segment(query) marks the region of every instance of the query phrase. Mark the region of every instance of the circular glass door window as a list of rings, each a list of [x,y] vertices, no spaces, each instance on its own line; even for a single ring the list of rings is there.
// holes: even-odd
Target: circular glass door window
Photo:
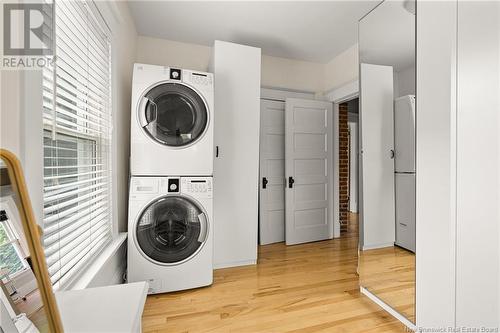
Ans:
[[[208,123],[208,112],[204,102],[197,92],[190,88],[184,85],[175,83],[164,83],[156,86],[149,90],[142,100],[139,107],[141,125],[147,134],[156,141],[164,145],[175,147],[180,147],[189,145],[201,138]]]
[[[202,246],[206,238],[207,230],[207,221],[204,213],[197,204],[185,197],[179,196],[167,196],[153,202],[142,211],[136,226],[136,237],[138,246],[147,257],[161,263],[170,264],[178,263],[187,259],[194,255]]]

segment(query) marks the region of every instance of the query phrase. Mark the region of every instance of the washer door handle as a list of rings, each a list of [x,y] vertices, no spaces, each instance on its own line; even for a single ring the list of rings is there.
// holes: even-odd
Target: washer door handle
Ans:
[[[198,240],[201,244],[202,243],[206,240],[207,232],[207,224],[208,222],[204,213],[202,213],[198,215],[198,216],[200,223],[200,234],[198,238]]]

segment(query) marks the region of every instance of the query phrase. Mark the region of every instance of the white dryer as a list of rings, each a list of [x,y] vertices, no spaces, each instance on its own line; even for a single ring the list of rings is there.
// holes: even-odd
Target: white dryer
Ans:
[[[127,278],[128,282],[147,281],[149,285],[149,294],[175,291],[205,286],[212,284],[213,276],[212,177],[131,177],[129,206]]]
[[[211,176],[213,172],[213,125],[214,103],[213,74],[169,67],[141,64],[135,64],[133,74],[132,98],[131,107],[131,147],[130,158],[131,172],[133,176],[175,175],[184,176]]]

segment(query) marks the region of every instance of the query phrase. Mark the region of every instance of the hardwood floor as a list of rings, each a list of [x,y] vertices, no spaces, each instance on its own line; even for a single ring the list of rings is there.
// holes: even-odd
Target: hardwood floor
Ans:
[[[359,272],[361,285],[376,295],[395,310],[402,314],[411,321],[415,323],[415,254],[411,252],[396,246],[389,247],[364,251],[360,251]]]
[[[406,332],[405,327],[365,297],[359,293],[358,277],[356,273],[357,265],[357,230],[354,225],[343,237],[339,239],[293,246],[286,246],[282,243],[259,247],[258,265],[216,270],[214,274],[214,284],[209,287],[174,293],[148,296],[143,317],[143,332],[150,332],[291,332],[364,332],[368,333],[383,332]]]

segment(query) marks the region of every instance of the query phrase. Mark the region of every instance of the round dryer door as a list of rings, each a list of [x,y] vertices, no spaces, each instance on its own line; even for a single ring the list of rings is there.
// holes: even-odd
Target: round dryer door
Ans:
[[[140,215],[136,227],[136,235],[137,245],[146,257],[160,263],[167,264],[175,264],[186,260],[195,255],[204,243],[207,237],[208,226],[206,216],[197,203],[183,196],[166,196],[154,201],[145,208]]]
[[[139,120],[146,134],[157,142],[170,147],[180,147],[187,146],[194,143],[202,137],[208,124],[208,111],[205,103],[201,96],[194,90],[182,84],[169,82],[157,85],[150,89],[141,100],[139,106]]]

